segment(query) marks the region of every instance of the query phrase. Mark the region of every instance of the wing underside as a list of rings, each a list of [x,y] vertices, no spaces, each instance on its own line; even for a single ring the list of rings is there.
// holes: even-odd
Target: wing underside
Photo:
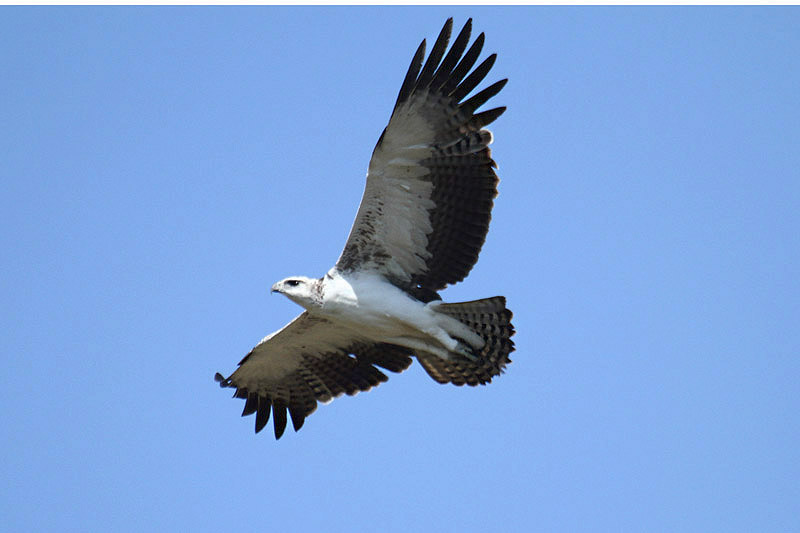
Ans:
[[[312,318],[305,311],[286,327],[263,340],[241,361],[237,370],[227,379],[218,373],[215,378],[222,387],[235,388],[234,397],[246,400],[242,416],[255,414],[255,432],[261,431],[272,416],[276,439],[281,437],[287,425],[287,410],[296,432],[304,424],[305,418],[315,411],[318,402],[326,403],[343,394],[354,395],[378,385],[388,379],[377,367],[400,373],[411,364],[410,351],[394,345],[354,341],[343,336],[340,329],[324,319]]]
[[[348,240],[336,266],[340,271],[377,270],[393,283],[414,294],[435,298],[435,292],[464,279],[476,262],[488,231],[498,180],[488,146],[492,140],[491,133],[484,128],[505,111],[500,107],[477,113],[477,109],[500,91],[507,81],[502,80],[466,98],[485,77],[497,58],[493,53],[472,70],[485,40],[482,33],[467,50],[471,29],[471,20],[467,22],[448,51],[447,47],[452,29],[452,18],[443,28],[424,64],[425,41],[419,46],[403,83],[389,123],[380,138],[371,158],[364,195]]]

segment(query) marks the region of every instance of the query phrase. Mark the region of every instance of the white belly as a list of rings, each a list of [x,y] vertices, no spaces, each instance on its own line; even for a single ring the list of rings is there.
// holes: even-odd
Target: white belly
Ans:
[[[362,275],[348,278],[337,276],[326,280],[321,313],[330,319],[376,340],[383,338],[407,334],[424,328],[432,322],[431,312],[425,304],[409,297],[405,292],[375,276]]]
[[[436,303],[426,304],[411,297],[406,293],[377,276],[365,275],[346,277],[334,272],[333,277],[325,280],[322,306],[315,310],[328,319],[350,330],[356,338],[401,345],[416,351],[423,350],[447,359],[448,353],[458,349],[460,337],[476,347],[481,347],[484,341],[466,326],[455,319],[435,311]]]

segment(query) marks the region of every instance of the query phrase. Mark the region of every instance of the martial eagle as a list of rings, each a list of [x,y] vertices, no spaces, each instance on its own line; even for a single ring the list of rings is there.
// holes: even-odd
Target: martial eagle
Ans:
[[[443,303],[437,292],[464,279],[476,262],[487,233],[499,181],[490,152],[491,133],[484,129],[505,111],[505,106],[476,113],[477,109],[504,88],[506,78],[466,98],[492,68],[496,55],[492,54],[470,73],[485,43],[482,32],[469,48],[471,18],[448,49],[453,20],[448,18],[423,66],[425,39],[417,49],[404,80],[389,121],[377,143],[370,160],[364,194],[344,250],[333,268],[318,280],[297,275],[275,283],[272,288],[306,309],[294,321],[263,339],[244,358],[230,377],[214,376],[221,386],[235,388],[235,397],[246,400],[242,416],[255,413],[255,432],[262,430],[273,412],[275,438],[281,438],[287,423],[287,408],[296,432],[320,402],[326,403],[345,392],[351,396],[388,380],[378,367],[398,373],[410,366],[414,355],[429,375],[439,383],[478,385],[488,383],[504,369],[514,348],[512,314],[502,296],[461,303]]]

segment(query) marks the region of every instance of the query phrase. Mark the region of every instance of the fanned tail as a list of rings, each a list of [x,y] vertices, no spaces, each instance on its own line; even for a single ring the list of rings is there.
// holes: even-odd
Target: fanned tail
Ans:
[[[474,361],[462,356],[456,356],[449,361],[429,353],[417,353],[417,359],[429,375],[439,383],[452,383],[459,386],[466,384],[472,386],[491,382],[492,378],[502,373],[506,365],[511,362],[509,355],[514,349],[514,344],[511,338],[514,334],[514,328],[511,322],[513,314],[506,306],[505,297],[499,296],[469,302],[442,304],[437,305],[436,311],[452,317],[469,327],[485,341],[483,348],[475,352],[476,359]]]

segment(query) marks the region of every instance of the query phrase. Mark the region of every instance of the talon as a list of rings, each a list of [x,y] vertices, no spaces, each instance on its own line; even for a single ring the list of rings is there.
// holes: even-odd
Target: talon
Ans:
[[[471,348],[461,342],[459,342],[457,347],[456,352],[469,360],[473,362],[479,361],[479,357],[475,354]]]

